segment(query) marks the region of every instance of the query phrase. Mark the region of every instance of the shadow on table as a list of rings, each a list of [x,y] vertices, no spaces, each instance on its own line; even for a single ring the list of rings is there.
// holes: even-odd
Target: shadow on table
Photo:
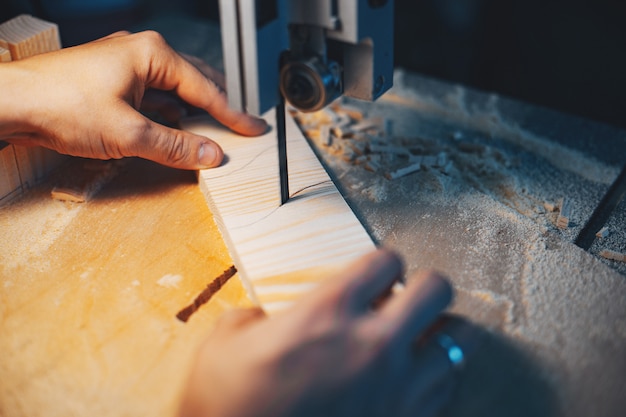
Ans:
[[[478,416],[482,417],[499,416],[515,417],[540,416],[558,416],[559,412],[556,394],[542,375],[539,366],[509,340],[500,335],[490,333],[485,336],[484,343],[474,357],[468,362],[451,403],[441,415],[447,417],[469,417]]]

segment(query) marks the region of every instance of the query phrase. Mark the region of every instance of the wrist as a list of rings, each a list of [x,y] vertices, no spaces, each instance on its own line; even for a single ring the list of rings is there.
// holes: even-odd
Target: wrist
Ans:
[[[25,139],[30,136],[35,132],[32,122],[34,120],[31,116],[33,108],[29,103],[33,103],[34,96],[28,91],[30,86],[33,82],[34,75],[17,63],[18,62],[0,63],[0,140],[9,140],[14,143],[19,143],[20,140]]]

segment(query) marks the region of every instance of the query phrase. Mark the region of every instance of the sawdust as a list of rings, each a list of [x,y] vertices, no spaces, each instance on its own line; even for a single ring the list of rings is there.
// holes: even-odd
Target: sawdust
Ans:
[[[345,197],[378,242],[399,252],[406,261],[409,276],[419,269],[434,268],[449,276],[457,291],[452,311],[463,315],[495,332],[500,332],[515,340],[540,367],[528,380],[543,380],[558,397],[564,411],[562,415],[590,415],[587,404],[598,404],[597,398],[611,398],[599,408],[613,411],[615,399],[619,398],[626,364],[623,352],[626,341],[626,280],[619,273],[622,262],[593,257],[603,249],[626,252],[626,237],[618,226],[626,223],[626,209],[617,210],[607,224],[615,232],[595,242],[590,254],[573,245],[573,241],[618,173],[619,169],[523,129],[501,116],[498,97],[493,96],[481,106],[470,105],[463,89],[457,89],[442,100],[428,98],[403,87],[400,81],[390,95],[374,105],[344,99],[345,104],[360,109],[369,116],[391,119],[394,127],[392,137],[376,138],[387,144],[374,149],[389,149],[392,155],[380,158],[378,172],[367,171],[357,159],[344,158],[314,137],[312,142],[324,162],[345,184]],[[393,180],[384,180],[383,173],[417,155],[437,155],[444,152],[452,163],[452,168],[446,171],[432,166]],[[571,209],[566,229],[556,227],[563,198],[568,201]],[[599,385],[589,388],[589,380],[602,381]],[[394,147],[404,147],[410,154],[404,155]],[[617,360],[607,361],[607,357],[620,356]]]
[[[40,254],[44,253],[61,235],[66,227],[81,210],[80,206],[67,205],[62,202],[53,200],[48,197],[50,190],[38,191],[27,193],[21,198],[11,204],[0,209],[0,239],[3,243],[0,253],[0,276],[9,277],[16,269],[37,263],[46,262],[40,259]]]
[[[163,287],[168,288],[178,288],[180,282],[182,281],[183,277],[180,275],[170,274],[166,274],[158,280],[157,279],[157,284]]]
[[[413,89],[407,87],[405,79],[408,74],[400,70],[395,72],[393,93],[382,98],[392,101],[398,101],[424,112],[436,115],[440,118],[460,122],[469,129],[478,130],[521,147],[525,150],[542,156],[559,169],[577,174],[592,182],[610,184],[617,175],[619,168],[606,165],[597,160],[570,148],[565,147],[529,132],[510,120],[503,118],[498,108],[500,97],[492,94],[484,105],[468,104],[467,89],[459,86],[441,100],[434,98],[429,98],[414,93]]]
[[[9,278],[16,270],[27,267],[45,269],[47,261],[40,255],[46,252],[63,233],[65,229],[80,212],[84,206],[66,201],[61,201],[50,197],[56,185],[79,184],[85,195],[83,201],[88,200],[118,173],[124,162],[120,161],[93,161],[75,157],[67,164],[54,171],[46,181],[9,204],[0,208],[0,240],[3,244],[0,253],[0,276]]]

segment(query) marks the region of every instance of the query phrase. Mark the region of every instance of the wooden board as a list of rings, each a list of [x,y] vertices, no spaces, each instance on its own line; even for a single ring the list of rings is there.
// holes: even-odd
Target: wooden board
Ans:
[[[59,32],[56,24],[39,19],[29,15],[20,15],[0,25],[0,62],[13,61],[27,58],[39,54],[54,51],[61,48]],[[0,205],[4,204],[12,197],[19,194],[44,178],[46,174],[61,164],[67,158],[54,151],[39,147],[11,146],[11,150],[5,150],[6,154],[13,153],[16,165],[0,165],[0,175],[9,178],[19,178],[20,182],[16,187],[10,190],[5,190],[6,183],[0,184]]]
[[[331,272],[374,248],[373,242],[343,198],[311,149],[291,116],[287,115],[287,135],[289,167],[290,201],[280,206],[276,132],[274,128],[262,137],[246,138],[233,133],[206,118],[190,119],[183,123],[186,129],[216,140],[223,147],[227,161],[221,167],[200,171],[199,182],[233,258],[253,298],[269,311],[280,309],[308,290]],[[264,116],[270,125],[274,125],[274,110]]]
[[[10,51],[12,60],[18,60],[27,58],[35,55],[60,49],[61,45],[58,27],[56,24],[39,19],[30,15],[22,14],[0,25],[0,46]]]
[[[11,145],[0,143],[0,205],[2,205],[4,201],[8,201],[12,196],[21,190],[21,184],[14,147]]]
[[[89,201],[81,204],[60,202],[50,198],[50,191],[59,182],[54,179],[47,180],[0,210],[0,417],[139,416],[175,416],[180,394],[197,348],[224,310],[252,305],[236,275],[185,323],[177,319],[177,313],[192,302],[213,280],[233,264],[192,173],[166,168],[134,158],[120,166],[118,176]],[[62,178],[81,175],[83,160],[73,159],[57,173]],[[96,161],[90,161],[87,169],[92,170]]]
[[[3,62],[7,62],[11,61],[11,55],[9,50],[2,47],[0,47],[0,63]]]
[[[21,192],[21,181],[17,164],[17,159],[14,146],[0,140],[0,206],[7,203],[12,197]],[[0,62],[11,62],[11,55],[9,50],[0,46]]]

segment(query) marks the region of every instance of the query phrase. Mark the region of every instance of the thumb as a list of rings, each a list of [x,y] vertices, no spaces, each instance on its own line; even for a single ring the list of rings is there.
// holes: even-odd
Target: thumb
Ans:
[[[224,153],[217,143],[205,137],[181,130],[166,127],[152,121],[147,121],[146,128],[142,135],[143,137],[136,141],[133,155],[154,161],[163,165],[175,168],[192,170],[208,168],[219,166],[223,159]]]

